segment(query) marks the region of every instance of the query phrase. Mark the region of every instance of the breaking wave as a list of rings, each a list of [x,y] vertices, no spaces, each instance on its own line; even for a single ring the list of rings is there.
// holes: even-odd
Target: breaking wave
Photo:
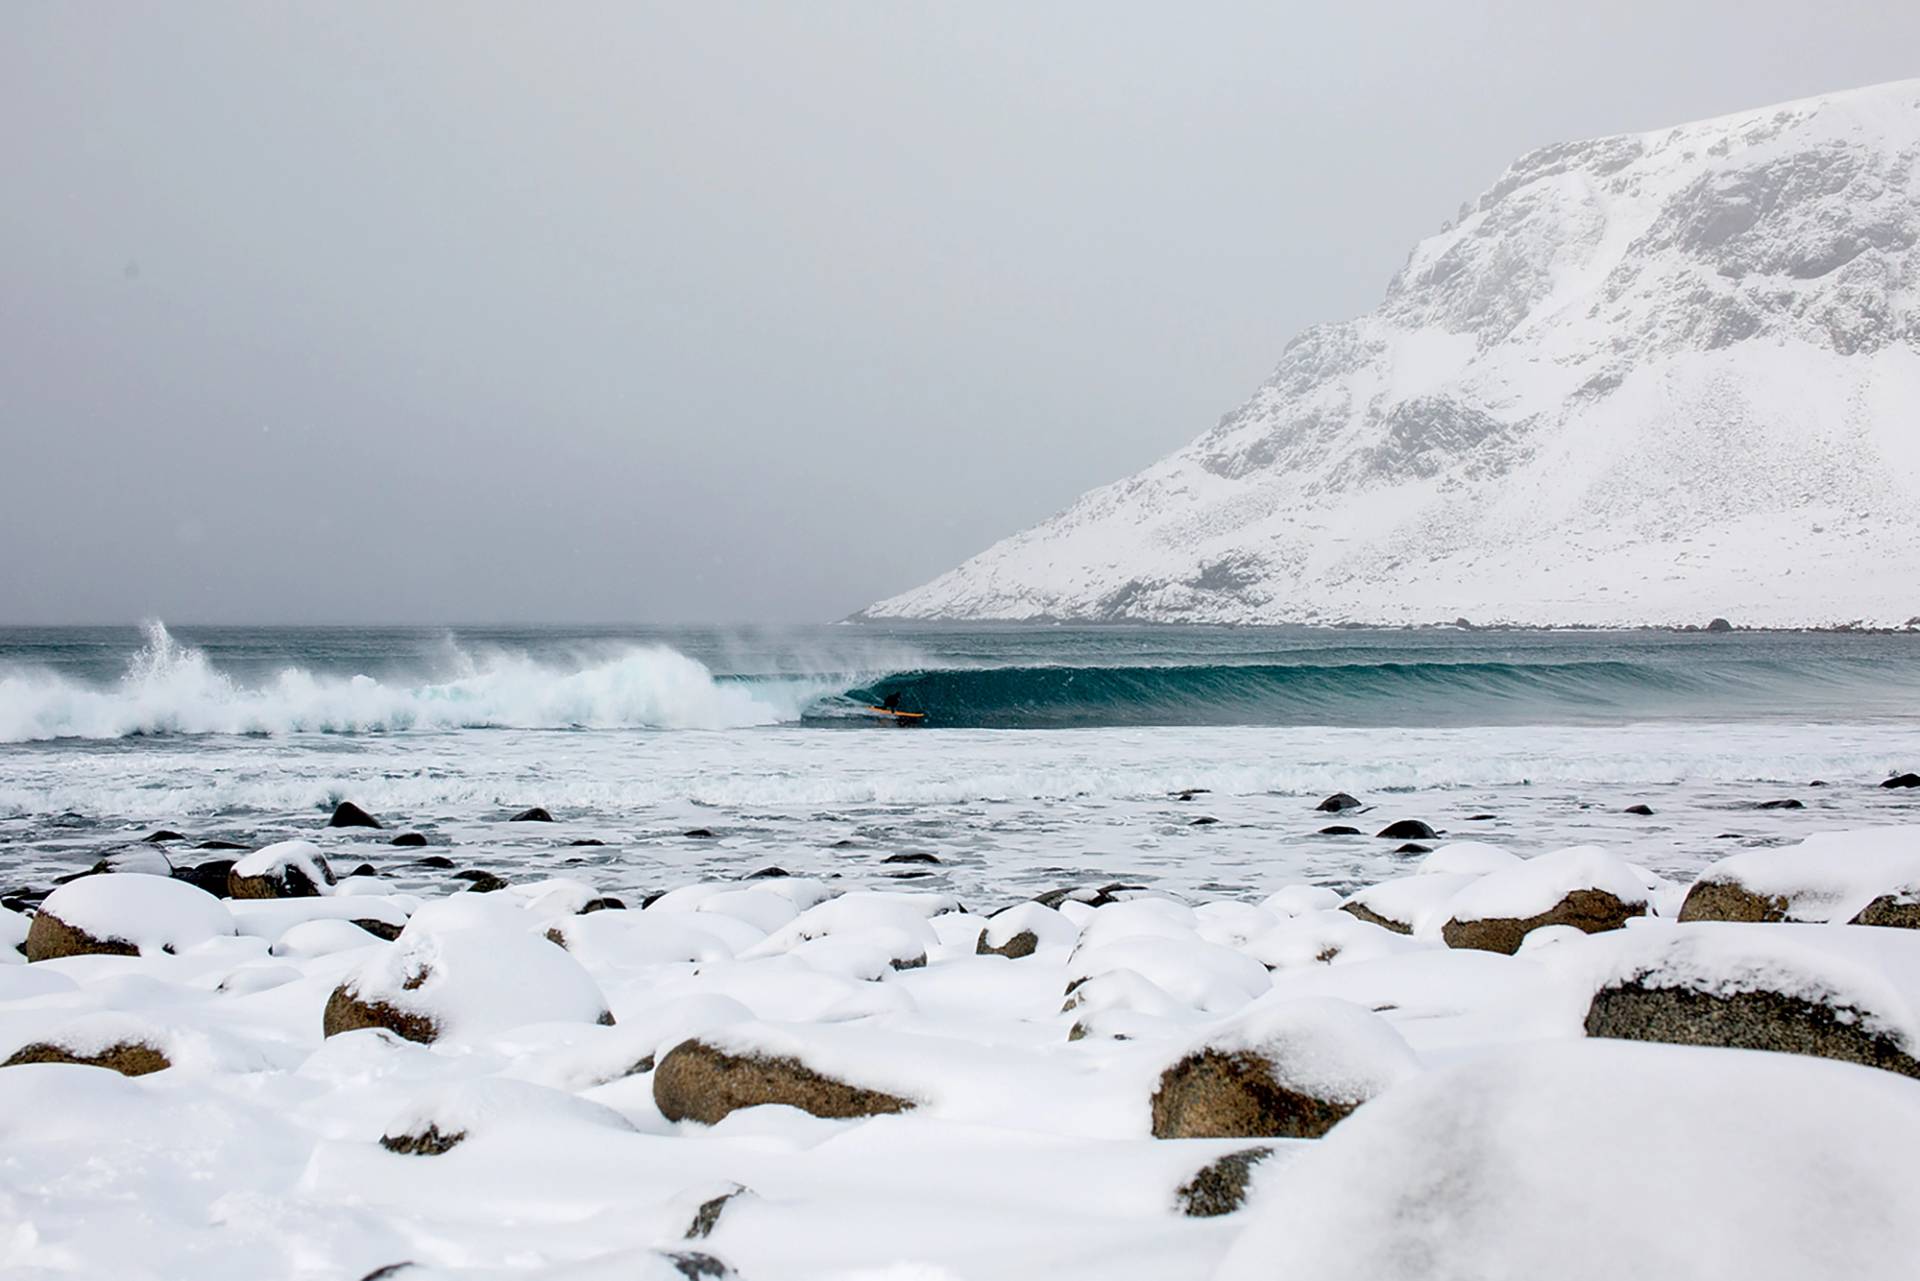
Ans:
[[[603,661],[569,669],[515,654],[457,655],[456,671],[442,679],[411,683],[360,676],[325,675],[295,664],[260,682],[246,683],[219,669],[203,651],[177,642],[160,622],[145,623],[145,641],[116,683],[92,686],[42,669],[0,673],[0,742],[177,734],[369,733],[470,728],[593,728],[724,729],[792,722],[819,696],[846,685],[812,678],[725,679],[668,646],[630,646]]]

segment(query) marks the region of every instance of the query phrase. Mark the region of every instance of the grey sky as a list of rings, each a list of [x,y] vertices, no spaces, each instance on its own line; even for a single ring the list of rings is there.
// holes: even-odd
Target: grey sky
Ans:
[[[807,620],[832,618],[915,583],[1193,437],[1252,390],[1299,327],[1368,310],[1408,251],[1525,149],[1566,138],[1645,128],[1920,72],[1920,5],[1883,3],[1279,5],[78,4],[12,0],[0,21],[0,622],[121,621]]]

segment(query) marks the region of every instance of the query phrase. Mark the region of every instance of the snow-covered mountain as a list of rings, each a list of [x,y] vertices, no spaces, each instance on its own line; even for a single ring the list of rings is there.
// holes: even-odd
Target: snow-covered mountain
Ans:
[[[863,617],[1240,622],[1680,624],[1723,615],[1742,625],[1906,624],[1920,613],[1920,79],[1830,95],[1655,132],[1551,146],[1522,157],[1452,224],[1417,246],[1375,313],[1302,332],[1255,395],[1192,444],[1136,475],[1088,493],[1056,517],[1005,540],[927,585],[870,606]]]

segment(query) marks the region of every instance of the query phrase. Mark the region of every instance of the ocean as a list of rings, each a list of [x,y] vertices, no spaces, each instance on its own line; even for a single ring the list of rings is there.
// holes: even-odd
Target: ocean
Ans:
[[[633,897],[695,879],[743,877],[767,869],[950,892],[981,907],[1068,884],[1141,883],[1185,895],[1262,893],[1296,880],[1349,888],[1396,874],[1412,857],[1375,831],[1403,817],[1430,823],[1438,840],[1481,839],[1526,854],[1591,842],[1677,878],[1736,848],[1913,818],[1920,794],[1878,787],[1892,772],[1920,768],[1920,635],[1019,626],[235,628],[147,626],[0,630],[0,891],[35,890],[161,828],[184,837],[166,847],[178,866],[204,841],[251,845],[317,830],[341,799],[376,813],[384,829],[330,833],[339,858],[370,863],[405,888],[445,888],[448,874],[387,843],[401,830],[423,833],[435,854],[512,879],[566,873]],[[881,722],[863,709],[891,694],[926,719],[912,728]],[[1329,817],[1313,805],[1337,789],[1361,798],[1364,811]],[[536,804],[554,824],[503,821]]]

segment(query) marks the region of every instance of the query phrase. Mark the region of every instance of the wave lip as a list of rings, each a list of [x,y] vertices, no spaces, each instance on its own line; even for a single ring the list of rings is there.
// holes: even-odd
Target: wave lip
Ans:
[[[17,670],[0,674],[0,741],[17,742],[72,738],[106,739],[168,734],[372,733],[493,727],[531,729],[725,729],[796,722],[807,705],[837,686],[827,678],[719,679],[703,664],[665,645],[633,646],[604,661],[567,671],[515,654],[457,655],[459,671],[445,679],[414,684],[384,682],[366,675],[331,677],[294,665],[257,684],[244,684],[214,665],[202,651],[179,643],[160,622],[144,623],[145,641],[117,682],[103,686],[77,682],[47,671]]]

